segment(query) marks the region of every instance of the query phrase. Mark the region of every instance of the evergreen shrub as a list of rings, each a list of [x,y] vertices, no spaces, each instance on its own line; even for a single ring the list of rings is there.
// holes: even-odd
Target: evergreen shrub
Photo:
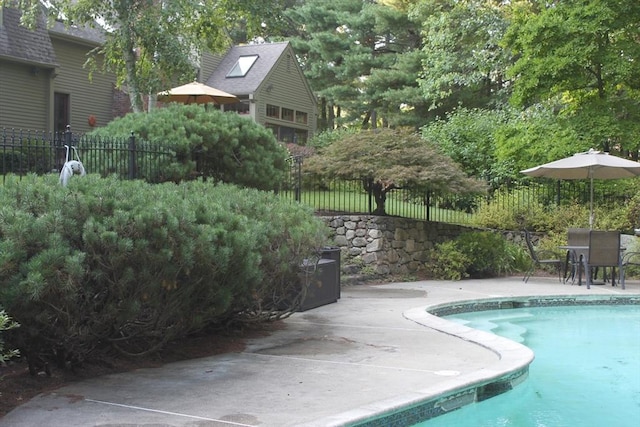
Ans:
[[[28,355],[55,352],[67,359],[81,360],[96,352],[118,349],[123,354],[140,355],[159,349],[169,341],[209,327],[237,319],[250,320],[283,316],[296,309],[292,296],[303,291],[298,275],[298,266],[326,242],[326,227],[306,207],[281,200],[273,195],[256,190],[198,181],[152,185],[139,181],[124,181],[89,176],[73,179],[67,187],[61,187],[55,177],[7,177],[0,199],[0,302],[11,316],[23,326],[10,335],[11,343]]]
[[[278,142],[271,131],[248,118],[195,104],[190,105],[170,104],[169,106],[155,109],[148,113],[131,113],[93,131],[92,136],[104,138],[128,138],[133,131],[136,138],[170,149],[175,153],[175,160],[163,164],[159,176],[148,179],[155,182],[192,180],[200,174],[218,181],[235,184],[239,186],[267,190],[273,190],[281,183],[288,168],[286,148]],[[93,159],[83,158],[84,163],[91,163]]]

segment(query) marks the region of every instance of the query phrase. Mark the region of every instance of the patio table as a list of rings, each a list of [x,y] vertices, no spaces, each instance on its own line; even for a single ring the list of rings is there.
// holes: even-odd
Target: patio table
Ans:
[[[569,261],[572,255],[570,254],[575,254],[578,258],[578,285],[581,286],[582,270],[580,267],[583,263],[583,261],[589,254],[589,245],[561,245],[557,248],[567,251],[565,263],[565,269],[564,273],[565,281],[566,284]],[[576,280],[575,279],[575,271],[572,271],[572,281]],[[626,250],[626,247],[620,247],[620,251],[622,252]],[[604,284],[604,280],[602,283],[593,283],[591,284],[598,285]],[[606,274],[603,279],[606,280]]]

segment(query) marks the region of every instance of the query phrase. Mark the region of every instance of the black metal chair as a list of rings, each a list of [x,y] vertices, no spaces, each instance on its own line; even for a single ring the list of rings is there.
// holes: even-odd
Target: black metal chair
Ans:
[[[621,263],[620,277],[620,281],[622,289],[625,289],[625,284],[626,268],[630,265],[640,266],[640,252],[634,251],[632,252],[628,252],[623,255]]]
[[[613,269],[612,274],[612,285],[615,286],[616,267],[621,278],[623,269],[620,245],[621,235],[620,231],[611,231],[591,230],[589,236],[589,250],[586,256],[584,256],[583,260],[588,290],[593,280],[592,273],[592,269],[599,267],[610,267]]]
[[[544,250],[536,251],[532,242],[531,235],[529,231],[525,229],[524,234],[527,247],[532,261],[531,266],[525,273],[523,280],[526,284],[537,267],[548,265],[554,266],[558,274],[559,280],[562,283],[562,276],[565,263],[557,253],[549,250]]]

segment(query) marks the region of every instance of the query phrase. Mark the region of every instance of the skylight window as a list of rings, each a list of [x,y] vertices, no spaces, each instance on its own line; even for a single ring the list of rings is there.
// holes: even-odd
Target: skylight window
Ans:
[[[232,68],[227,75],[227,77],[244,77],[248,72],[251,68],[257,59],[259,55],[250,55],[248,56],[241,56],[236,63]]]

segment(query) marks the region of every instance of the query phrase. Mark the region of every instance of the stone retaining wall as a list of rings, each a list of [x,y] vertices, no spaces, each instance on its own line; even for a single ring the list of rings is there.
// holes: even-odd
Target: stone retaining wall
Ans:
[[[388,275],[402,275],[420,273],[423,269],[428,257],[428,252],[438,243],[453,239],[463,232],[472,230],[472,228],[444,223],[422,221],[396,217],[365,215],[339,215],[321,217],[334,232],[333,244],[341,249],[341,267],[343,274]]]

